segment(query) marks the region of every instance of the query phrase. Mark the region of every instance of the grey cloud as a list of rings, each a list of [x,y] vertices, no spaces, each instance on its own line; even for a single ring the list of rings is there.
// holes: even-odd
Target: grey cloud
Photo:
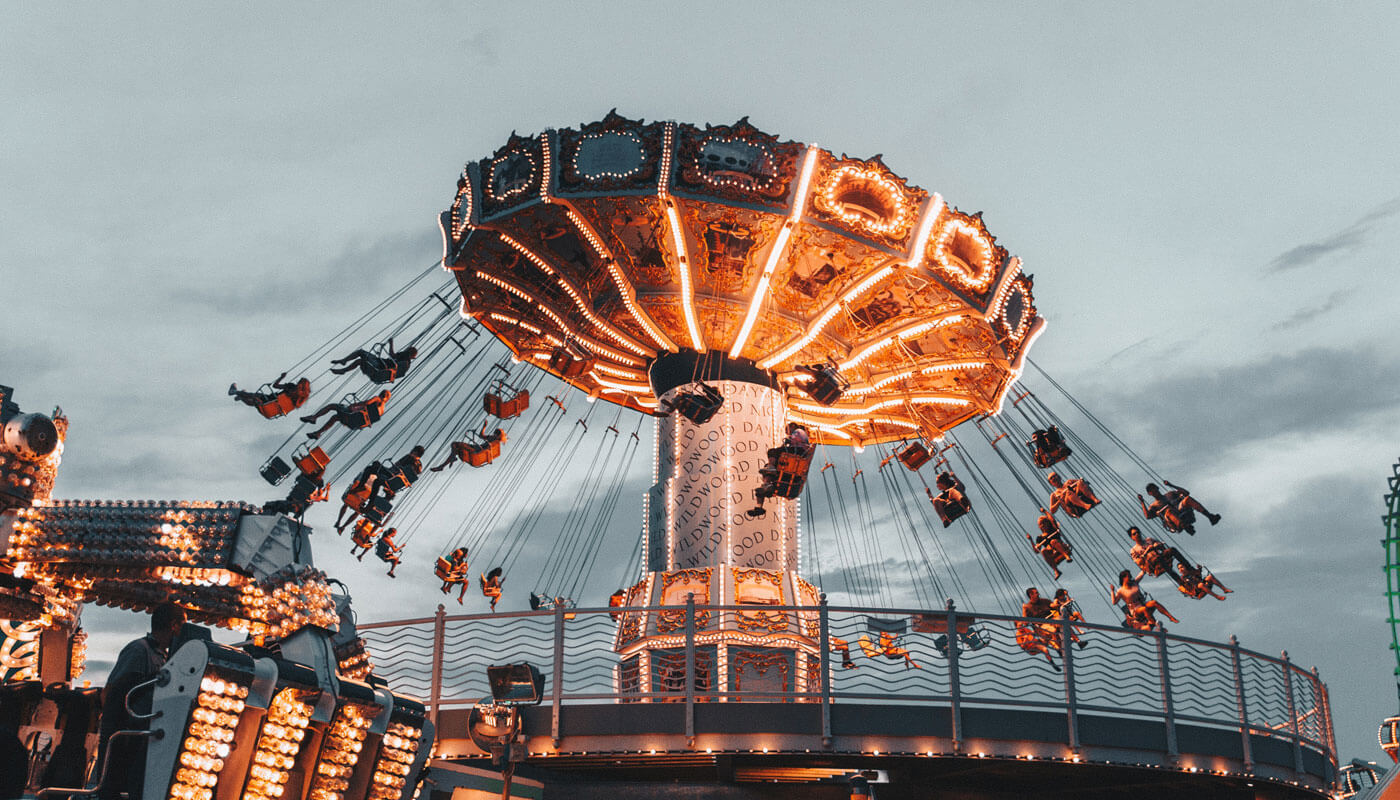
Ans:
[[[1293,247],[1273,259],[1267,266],[1267,271],[1277,273],[1310,265],[1333,254],[1354,250],[1363,245],[1375,227],[1387,219],[1400,213],[1400,198],[1396,198],[1375,208],[1344,229],[1322,239]]]
[[[1322,303],[1316,306],[1301,308],[1291,315],[1272,326],[1271,330],[1283,330],[1298,326],[1315,319],[1325,316],[1343,305],[1353,293],[1349,291],[1336,291],[1327,296]]]
[[[1158,451],[1170,460],[1184,460],[1197,451],[1216,452],[1257,441],[1306,432],[1313,435],[1347,429],[1369,414],[1400,406],[1400,358],[1370,345],[1349,350],[1313,348],[1240,365],[1181,372],[1144,384],[1094,405],[1120,409],[1117,429],[1136,429],[1134,440],[1158,442]]]
[[[192,313],[251,318],[299,313],[308,310],[340,310],[347,306],[358,312],[422,271],[440,256],[436,242],[419,229],[380,237],[366,242],[350,242],[338,254],[314,264],[290,267],[267,279],[251,280],[231,279],[224,283],[177,288],[170,295],[170,305]]]

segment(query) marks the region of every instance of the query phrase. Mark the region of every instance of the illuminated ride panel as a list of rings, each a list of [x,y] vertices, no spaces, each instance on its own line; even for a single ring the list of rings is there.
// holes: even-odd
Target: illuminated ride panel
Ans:
[[[598,123],[511,139],[491,157],[466,165],[452,208],[441,215],[446,267],[455,272],[463,295],[463,311],[490,329],[516,353],[591,394],[641,411],[655,412],[658,399],[647,369],[661,355],[686,351],[756,367],[790,390],[789,419],[807,424],[821,443],[862,444],[939,434],[966,420],[998,409],[1042,323],[1035,310],[1030,279],[985,228],[979,214],[966,214],[891,172],[880,159],[841,158],[814,145],[780,140],[746,123],[702,128],[669,122],[642,123],[611,114]],[[830,407],[804,395],[799,365],[833,361],[851,388]]]

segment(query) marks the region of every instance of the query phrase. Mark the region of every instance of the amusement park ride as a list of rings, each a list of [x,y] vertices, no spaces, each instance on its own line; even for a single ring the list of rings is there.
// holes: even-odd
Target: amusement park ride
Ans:
[[[0,465],[0,578],[10,680],[66,684],[77,671],[77,612],[85,601],[145,610],[173,598],[196,620],[248,633],[241,649],[193,641],[175,653],[154,689],[158,718],[147,758],[146,800],[409,798],[431,750],[433,793],[466,783],[451,765],[493,756],[508,772],[521,760],[575,796],[628,796],[628,769],[719,780],[809,782],[802,796],[865,791],[873,777],[891,797],[937,777],[968,793],[1075,777],[1081,787],[1137,782],[1140,795],[1194,790],[1263,797],[1319,796],[1337,769],[1324,686],[1286,660],[1167,635],[1155,615],[1173,618],[1137,582],[1164,576],[1188,599],[1231,592],[1173,540],[1221,519],[1187,491],[1162,480],[1140,495],[1020,381],[1043,326],[1030,277],[973,215],[892,173],[879,156],[860,160],[766,134],[743,120],[729,127],[634,121],[612,113],[598,123],[511,139],[492,156],[467,165],[439,225],[456,298],[439,288],[401,312],[424,275],[260,390],[228,392],[270,421],[307,414],[259,472],[287,496],[258,504],[52,501],[49,497],[64,442],[65,419],[5,410]],[[415,575],[463,603],[476,561],[487,613],[355,626],[347,594],[311,564],[307,510],[341,490],[336,529],[396,572],[428,515],[462,476],[485,475],[484,509],[555,490],[571,466],[590,474],[549,550],[527,611],[495,611],[540,518],[518,515],[502,538],[494,513],[468,514]],[[635,553],[608,605],[580,606],[641,435],[625,430],[624,408],[655,420],[653,473]],[[912,580],[919,608],[898,610],[886,585],[884,608],[833,607],[813,579],[882,555],[897,543],[925,570]],[[518,660],[546,669],[529,708],[486,702],[467,715],[451,692],[468,664]],[[1075,568],[1124,605],[1122,625],[1096,625],[1067,594],[1023,589],[1051,576]],[[948,597],[971,602],[940,538],[966,533],[1000,613],[967,613]],[[827,500],[837,553],[804,553],[803,498]],[[399,668],[400,644],[431,623],[431,679]],[[1016,481],[1004,495],[953,430],[972,431]],[[873,501],[855,452],[876,450],[886,506]],[[837,449],[851,452],[850,489],[833,463]],[[1088,415],[1154,481],[1157,473]],[[573,426],[563,420],[577,398],[591,404]],[[611,425],[594,418],[597,399],[614,404]],[[471,640],[459,662],[443,653]]]

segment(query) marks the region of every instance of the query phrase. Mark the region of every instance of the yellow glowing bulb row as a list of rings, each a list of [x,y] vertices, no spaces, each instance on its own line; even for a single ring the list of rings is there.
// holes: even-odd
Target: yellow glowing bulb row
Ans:
[[[513,155],[520,155],[524,157],[529,166],[529,173],[526,180],[500,194],[496,199],[502,201],[523,193],[528,190],[535,179],[536,171],[535,161],[528,152],[513,150],[491,162],[490,171],[490,179],[487,183],[487,191],[494,195],[495,179],[495,172],[503,163],[511,159]]]
[[[553,322],[558,329],[590,350],[623,363],[641,365],[643,362],[637,358],[612,349],[579,335],[552,310],[530,292],[498,277],[481,271],[476,271],[477,277],[523,299],[535,307]]]
[[[664,125],[661,162],[657,180],[657,195],[664,200],[668,195],[668,185],[670,178],[672,162],[672,152],[674,143],[675,127],[675,122],[669,122]]]
[[[822,313],[809,327],[808,331],[796,341],[775,354],[766,358],[758,364],[761,368],[770,369],[788,359],[816,338],[847,304],[865,292],[894,271],[892,266],[884,266],[868,276],[850,290],[843,294],[840,300],[831,304]]]
[[[371,723],[370,715],[359,704],[346,704],[341,707],[327,732],[308,797],[309,800],[342,800],[362,748],[367,731]]]
[[[599,318],[579,291],[569,279],[555,270],[546,262],[527,247],[503,232],[497,232],[501,238],[556,281],[570,297],[585,316],[596,328],[614,342],[639,355],[646,355],[650,352],[618,331],[603,319]]]
[[[368,796],[370,800],[393,800],[403,794],[418,747],[421,730],[403,723],[393,722],[382,739],[379,760],[372,778],[372,785]]]
[[[945,270],[960,285],[971,290],[981,292],[987,288],[994,276],[997,265],[993,260],[996,250],[989,234],[972,220],[959,215],[950,218],[931,241],[928,246],[930,259]],[[956,255],[950,249],[955,241],[966,242],[972,251],[971,262]]]
[[[895,237],[902,236],[912,223],[913,207],[897,182],[877,169],[848,164],[832,170],[820,192],[818,206],[849,225],[880,235]],[[889,219],[878,221],[858,212],[849,210],[838,200],[844,187],[855,184],[880,194],[895,210]]]
[[[290,771],[295,767],[296,759],[310,723],[311,706],[299,700],[297,691],[287,688],[280,691],[273,699],[259,737],[242,800],[278,800],[283,796]]]
[[[196,701],[177,760],[178,767],[168,795],[169,800],[212,800],[213,792],[231,749],[234,733],[248,695],[248,688],[237,682],[206,674],[202,679]]]
[[[304,627],[315,626],[334,631],[338,627],[339,619],[329,587],[317,574],[303,574],[285,580],[269,592],[263,586],[250,584],[243,588],[241,603],[248,621],[247,630],[259,642],[272,638],[283,638]]]

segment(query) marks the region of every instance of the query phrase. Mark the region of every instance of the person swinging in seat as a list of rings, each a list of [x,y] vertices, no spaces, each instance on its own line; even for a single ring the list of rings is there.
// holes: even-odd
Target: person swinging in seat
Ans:
[[[767,451],[768,462],[758,471],[764,482],[753,491],[757,506],[745,512],[751,519],[766,515],[765,500],[776,495],[789,499],[799,496],[805,484],[813,451],[808,430],[798,422],[788,422],[785,439],[777,446]]]
[[[923,668],[913,659],[909,649],[899,645],[900,636],[888,631],[881,631],[878,635],[878,646],[870,641],[868,636],[863,634],[857,642],[865,655],[872,658],[882,656],[890,660],[904,660],[906,669],[910,667],[917,669]]]
[[[1027,599],[1021,610],[1025,620],[1016,622],[1016,637],[1018,646],[1024,651],[1033,655],[1043,654],[1051,666],[1059,672],[1060,668],[1051,655],[1051,650],[1060,651],[1059,627],[1053,623],[1035,622],[1031,620],[1050,620],[1055,618],[1056,614],[1053,603],[1040,595],[1036,587],[1028,587],[1025,592]]]
[[[405,374],[418,352],[415,347],[410,346],[401,351],[395,351],[392,336],[385,345],[385,351],[383,355],[364,349],[358,349],[345,357],[332,360],[331,372],[338,374],[345,374],[356,369],[362,371],[373,383],[380,384],[392,383]]]
[[[382,417],[384,407],[391,395],[391,391],[387,389],[366,400],[349,403],[333,403],[325,406],[313,414],[301,417],[301,421],[313,424],[326,414],[334,414],[333,418],[319,429],[307,434],[310,439],[317,439],[338,423],[351,430],[357,430],[367,428]]]
[[[387,576],[395,577],[395,570],[401,561],[400,556],[403,546],[394,544],[395,528],[390,528],[384,531],[375,545],[376,556],[382,561],[391,565]]]
[[[342,496],[342,507],[339,512],[335,524],[336,530],[341,533],[346,526],[354,522],[370,501],[371,496],[375,494],[375,486],[378,479],[379,462],[373,462],[364,468],[353,480]]]
[[[1075,478],[1065,481],[1057,473],[1052,471],[1047,476],[1047,481],[1052,487],[1049,509],[1051,515],[1062,509],[1070,518],[1079,518],[1101,502],[1084,479]]]
[[[455,441],[450,444],[450,453],[444,462],[429,469],[435,472],[441,471],[457,461],[461,461],[475,467],[485,466],[500,456],[501,446],[506,440],[506,433],[499,428],[489,435],[485,435],[485,422],[481,432],[468,431],[479,438],[480,442]]]
[[[849,387],[849,383],[840,375],[838,366],[834,360],[828,359],[825,363],[806,365],[797,365],[796,369],[810,376],[809,382],[801,388],[817,402],[825,406],[830,406],[838,402]]]
[[[1110,603],[1116,606],[1121,602],[1125,608],[1125,617],[1124,626],[1135,630],[1151,630],[1160,625],[1154,616],[1159,611],[1174,623],[1180,623],[1161,603],[1147,597],[1140,587],[1139,582],[1145,573],[1141,571],[1135,576],[1128,570],[1122,570],[1119,574],[1119,584],[1111,589]]]
[[[1065,588],[1058,588],[1050,604],[1052,610],[1057,617],[1072,622],[1086,622],[1080,611],[1078,606]],[[1071,640],[1076,643],[1079,649],[1083,649],[1087,643],[1079,638],[1080,629],[1071,626]]]
[[[1037,467],[1044,469],[1069,457],[1072,453],[1057,426],[1052,425],[1048,428],[1035,430],[1027,444],[1031,450],[1033,459]]]
[[[1060,563],[1072,562],[1072,549],[1062,535],[1060,526],[1043,506],[1037,522],[1039,533],[1034,539],[1028,534],[1026,538],[1031,541],[1033,550],[1039,554],[1052,569],[1056,580],[1061,577]]]
[[[1135,525],[1128,529],[1128,535],[1134,544],[1130,551],[1130,558],[1147,575],[1155,577],[1165,574],[1180,585],[1180,577],[1173,569],[1173,563],[1188,563],[1180,551],[1154,538],[1143,535]]]
[[[1185,532],[1190,535],[1195,535],[1194,525],[1197,511],[1205,515],[1212,526],[1220,522],[1221,516],[1210,512],[1184,488],[1163,480],[1170,490],[1164,494],[1155,482],[1147,484],[1145,488],[1147,492],[1155,501],[1148,505],[1141,494],[1137,496],[1145,519],[1158,518],[1169,532],[1176,533]]]
[[[459,587],[457,601],[460,605],[464,604],[464,595],[469,583],[468,547],[458,547],[446,558],[438,557],[435,566],[435,575],[443,582],[440,591],[445,594],[451,594],[451,587],[455,585]]]
[[[696,390],[679,392],[672,398],[660,400],[658,410],[665,415],[675,411],[695,424],[704,424],[712,419],[723,406],[724,397],[718,389],[704,383],[698,383]]]
[[[926,493],[945,528],[949,527],[953,522],[970,512],[971,504],[964,492],[965,488],[961,481],[950,471],[943,471],[936,476],[935,484],[941,491],[936,497],[927,486]]]
[[[352,541],[352,547],[351,554],[356,556],[357,560],[363,560],[364,555],[370,552],[374,547],[379,534],[379,525],[369,520],[361,518],[357,521],[351,533]]]
[[[483,596],[490,600],[490,609],[493,613],[502,594],[503,576],[503,567],[499,566],[480,576],[480,586]]]
[[[263,514],[280,513],[300,520],[312,504],[328,499],[330,486],[323,482],[322,472],[313,475],[303,474],[298,475],[286,498],[265,503],[262,508]]]
[[[1176,566],[1176,572],[1173,576],[1179,584],[1178,590],[1185,595],[1194,599],[1201,599],[1208,595],[1222,602],[1226,599],[1224,595],[1233,592],[1201,564],[1192,565],[1184,560]],[[1213,590],[1218,587],[1224,594],[1217,595]]]
[[[250,392],[239,390],[235,384],[230,384],[228,394],[246,405],[254,407],[264,418],[271,419],[283,416],[301,407],[309,397],[312,387],[308,379],[302,378],[290,383],[282,382],[288,373],[284,372],[266,386],[267,391]]]

